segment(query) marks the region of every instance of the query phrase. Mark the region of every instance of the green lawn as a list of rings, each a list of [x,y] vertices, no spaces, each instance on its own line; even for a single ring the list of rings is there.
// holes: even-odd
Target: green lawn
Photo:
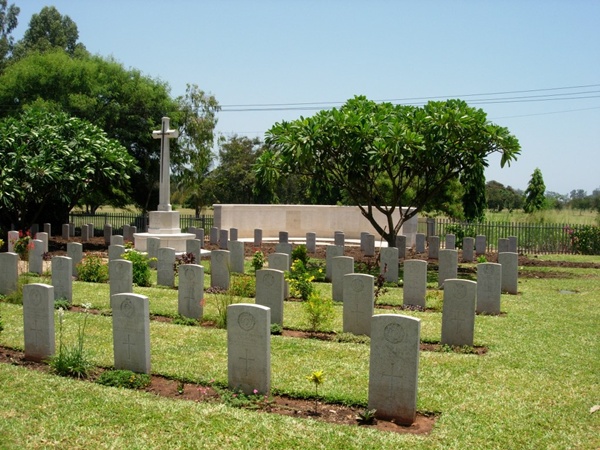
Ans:
[[[502,316],[477,316],[474,343],[489,347],[486,356],[431,352],[421,352],[419,375],[418,410],[440,414],[431,434],[418,436],[379,432],[356,427],[337,426],[232,408],[221,404],[204,404],[158,398],[150,394],[116,389],[40,373],[4,364],[0,365],[0,448],[142,448],[403,448],[594,449],[600,447],[600,411],[591,415],[590,408],[600,403],[600,269],[569,269],[552,267],[553,278],[520,277],[518,296],[502,295]],[[366,406],[367,398],[369,344],[328,342],[272,336],[272,391],[307,398],[315,392],[304,376],[315,370],[325,370],[326,380],[318,391],[327,400]],[[227,382],[226,332],[219,329],[151,322],[152,372],[203,384],[213,379],[221,385]],[[85,341],[95,365],[112,366],[111,317],[101,315],[90,316]],[[0,345],[16,348],[23,347],[22,306],[0,303],[5,330],[0,335]],[[177,290],[152,287],[133,290],[149,297],[151,314],[176,315]],[[76,282],[74,286],[74,304],[91,302],[95,308],[108,310],[108,286]],[[422,340],[439,341],[441,326],[440,312],[406,312],[422,320]],[[285,302],[285,327],[304,328],[300,302]],[[81,314],[67,312],[65,326],[65,341],[74,343]],[[216,315],[215,295],[207,295],[206,316]],[[386,295],[392,304],[401,302],[402,290],[394,287]],[[342,332],[341,307],[337,305],[333,330]],[[330,295],[332,286],[319,282],[317,288],[324,295]],[[376,313],[391,312],[377,308]]]

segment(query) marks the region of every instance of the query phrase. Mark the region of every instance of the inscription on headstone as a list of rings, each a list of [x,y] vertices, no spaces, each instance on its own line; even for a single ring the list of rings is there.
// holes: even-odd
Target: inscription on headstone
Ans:
[[[113,335],[114,367],[118,370],[129,370],[139,373],[150,373],[151,368],[150,351],[150,329],[148,297],[142,295],[130,293],[116,294],[111,299],[112,307]]]
[[[184,264],[179,266],[178,306],[178,313],[182,316],[198,320],[202,318],[203,314],[204,288],[204,269],[201,265],[193,264]]]

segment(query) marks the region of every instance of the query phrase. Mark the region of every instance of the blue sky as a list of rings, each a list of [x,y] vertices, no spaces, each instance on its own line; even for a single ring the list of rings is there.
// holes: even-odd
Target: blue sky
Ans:
[[[114,57],[122,64],[169,83],[172,95],[182,95],[189,82],[214,95],[222,106],[217,129],[222,133],[262,137],[275,122],[313,115],[318,109],[339,105],[355,95],[364,95],[373,100],[394,100],[401,103],[421,103],[430,99],[461,98],[486,111],[491,121],[509,128],[522,144],[522,156],[508,168],[499,169],[499,158],[492,158],[485,177],[524,190],[536,166],[541,170],[548,190],[565,194],[576,188],[591,192],[600,186],[600,0],[540,1],[385,1],[281,0],[277,1],[113,0],[94,1],[88,0],[10,0],[21,8],[15,38],[21,38],[33,13],[52,5],[77,23],[81,41],[91,53]],[[238,111],[248,105],[291,104],[312,103],[303,109],[258,111]]]

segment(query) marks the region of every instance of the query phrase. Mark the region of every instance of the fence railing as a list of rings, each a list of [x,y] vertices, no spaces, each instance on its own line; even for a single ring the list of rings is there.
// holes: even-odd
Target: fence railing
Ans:
[[[487,251],[497,251],[498,240],[512,236],[517,237],[517,251],[524,254],[575,253],[572,242],[570,231],[577,231],[585,226],[581,225],[555,224],[538,224],[507,222],[492,222],[470,223],[458,222],[447,219],[419,219],[418,232],[426,234],[428,230],[441,238],[440,242],[442,247],[446,234],[456,234],[455,230],[458,225],[465,236],[471,236],[482,235],[486,236]]]
[[[138,232],[143,232],[147,231],[148,225],[148,214],[120,213],[99,213],[95,214],[77,213],[70,213],[69,218],[70,222],[75,224],[76,230],[81,228],[83,224],[93,224],[94,228],[94,235],[101,235],[106,224],[110,224],[113,230],[113,234],[122,234],[124,225],[131,225],[137,227]],[[199,217],[192,215],[180,215],[180,228],[185,232],[189,227],[204,228],[207,232],[213,225],[213,216],[203,215]]]

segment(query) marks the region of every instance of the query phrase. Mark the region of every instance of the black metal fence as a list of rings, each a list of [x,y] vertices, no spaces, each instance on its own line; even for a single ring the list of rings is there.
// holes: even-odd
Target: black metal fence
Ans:
[[[577,253],[572,240],[572,233],[586,227],[583,225],[528,223],[500,222],[467,223],[457,222],[447,219],[419,219],[418,232],[428,235],[436,235],[443,238],[446,234],[461,234],[456,233],[457,229],[466,236],[485,235],[487,251],[496,251],[498,244],[498,239],[507,238],[511,236],[517,237],[518,252],[525,254]],[[443,246],[443,239],[439,240]]]
[[[124,225],[129,225],[136,226],[138,232],[143,232],[147,231],[148,225],[148,214],[120,213],[99,213],[95,214],[75,213],[70,213],[69,218],[70,222],[75,224],[76,230],[81,228],[83,224],[93,224],[94,228],[94,235],[100,235],[103,233],[104,225],[109,224],[112,226],[113,234],[122,234]],[[208,231],[213,225],[213,215],[204,215],[197,217],[190,215],[180,215],[180,228],[185,232],[190,227],[203,228]]]

